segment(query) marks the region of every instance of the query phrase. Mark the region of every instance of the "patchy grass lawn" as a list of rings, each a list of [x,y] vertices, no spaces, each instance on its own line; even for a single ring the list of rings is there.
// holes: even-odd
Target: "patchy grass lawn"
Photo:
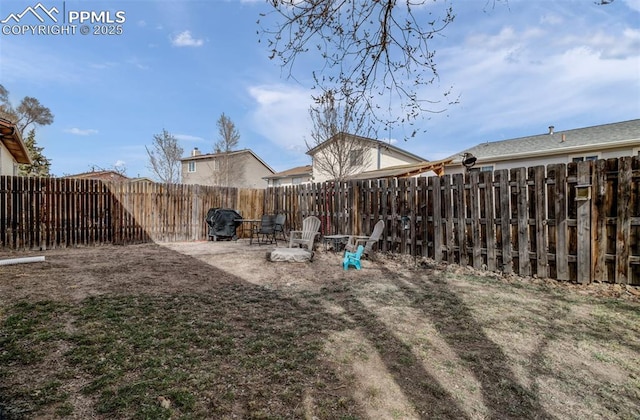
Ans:
[[[640,301],[625,288],[600,285],[578,287],[530,279],[503,278],[454,267],[442,267],[384,255],[374,262],[366,261],[362,271],[342,271],[339,254],[319,252],[310,264],[266,263],[263,249],[233,243],[196,243],[167,248],[151,245],[49,251],[44,263],[0,267],[0,417],[9,418],[255,418],[328,419],[495,418],[640,419]]]

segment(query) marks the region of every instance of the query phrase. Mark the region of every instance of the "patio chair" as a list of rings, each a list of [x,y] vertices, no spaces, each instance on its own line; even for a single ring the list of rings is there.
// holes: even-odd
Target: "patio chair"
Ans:
[[[303,220],[303,226],[301,231],[289,231],[289,248],[293,248],[294,245],[307,247],[309,251],[313,251],[313,245],[316,237],[319,233],[320,226],[321,224],[320,219],[314,216],[309,216]]]
[[[349,265],[353,265],[357,270],[361,270],[361,257],[364,251],[364,246],[359,244],[355,253],[347,251],[345,253],[343,263],[343,270],[348,270]]]
[[[356,252],[358,245],[363,244],[364,249],[364,253],[367,257],[371,258],[373,254],[373,246],[378,242],[381,237],[384,230],[385,224],[384,220],[379,220],[374,227],[372,234],[369,236],[349,236],[349,237],[345,250],[348,252]]]
[[[283,238],[282,239],[286,241],[287,239],[285,229],[286,214],[281,213],[276,216],[275,220],[274,229],[274,237],[275,237],[279,235]]]
[[[275,225],[276,215],[263,215],[259,226],[254,227],[252,231],[252,235],[250,241],[250,245],[252,242],[255,236],[257,244],[269,244],[275,242],[277,246],[277,241],[275,237]]]

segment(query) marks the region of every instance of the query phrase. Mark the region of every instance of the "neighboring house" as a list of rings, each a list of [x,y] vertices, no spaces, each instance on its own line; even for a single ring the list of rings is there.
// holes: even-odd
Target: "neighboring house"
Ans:
[[[226,153],[202,154],[196,147],[189,157],[181,159],[182,183],[215,186],[225,186],[241,188],[266,188],[267,184],[265,177],[274,174],[274,170],[249,149],[245,149]],[[224,169],[228,166],[228,171]]]
[[[464,157],[477,159],[470,170],[487,171],[563,163],[640,155],[640,119],[556,132],[553,126],[549,127],[549,131],[544,134],[507,140],[483,143],[452,156],[452,162],[445,166],[445,173],[450,174],[465,172],[466,168],[462,164]]]
[[[399,148],[388,143],[378,140],[347,134],[351,138],[359,145],[357,150],[353,150],[351,158],[357,162],[362,162],[357,169],[354,174],[367,171],[377,170],[399,165],[420,163],[426,161],[426,159]],[[343,134],[338,134],[308,151],[307,154],[312,157],[313,177],[313,182],[324,182],[332,178],[329,174],[319,169],[317,162],[318,158],[322,159],[321,154],[326,153],[326,148],[330,146],[332,142],[336,141],[336,138]]]
[[[18,130],[13,122],[0,117],[0,175],[14,176],[18,175],[19,164],[30,164],[32,163],[25,145],[21,138]]]
[[[305,165],[280,172],[264,177],[263,177],[267,182],[267,186],[270,187],[287,186],[311,183],[313,178],[312,165]]]
[[[116,171],[112,170],[92,170],[92,171],[76,174],[66,175],[60,178],[90,179],[94,179],[108,181],[129,181],[130,179],[126,176]]]
[[[451,158],[435,161],[424,161],[417,163],[393,166],[382,169],[362,172],[348,178],[351,180],[377,179],[392,178],[426,177],[433,176],[438,176],[444,174],[444,166],[452,162]]]
[[[152,184],[155,182],[153,180],[147,177],[142,177],[130,178],[125,175],[113,170],[93,170],[88,172],[63,176],[62,178],[89,179],[94,179],[106,181],[123,182],[131,184]]]

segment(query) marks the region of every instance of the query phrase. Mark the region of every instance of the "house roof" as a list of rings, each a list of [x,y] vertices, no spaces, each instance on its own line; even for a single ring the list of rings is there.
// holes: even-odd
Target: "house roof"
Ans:
[[[250,154],[270,171],[275,174],[275,172],[273,169],[250,149],[242,149],[240,150],[220,153],[202,154],[198,154],[194,156],[190,156],[180,159],[182,163],[183,162],[212,159],[217,157],[221,157],[226,155],[231,156],[249,153]]]
[[[91,171],[77,174],[67,175],[60,178],[69,178],[90,179],[111,180],[120,181],[129,180],[128,177],[116,171],[112,170],[99,170],[97,171]]]
[[[14,123],[4,118],[0,118],[0,140],[9,151],[17,163],[24,164],[32,164],[27,148],[22,140],[19,132]]]
[[[371,171],[362,172],[349,177],[349,180],[373,179],[388,178],[403,178],[418,175],[425,172],[432,171],[438,174],[442,173],[445,165],[451,163],[452,159],[450,158],[436,161],[423,161],[412,164],[399,165]]]
[[[636,146],[640,144],[640,119],[562,131],[556,131],[551,128],[548,133],[513,139],[482,143],[450,157],[454,164],[460,164],[464,153],[469,153],[480,160],[493,161],[540,156],[546,156],[558,154],[574,153],[586,150],[600,150],[625,146]]]
[[[310,176],[312,175],[312,165],[304,165],[306,166],[301,166],[289,169],[281,172],[275,173],[269,176],[263,177],[263,179],[277,179],[307,175]]]
[[[355,139],[358,141],[368,142],[372,144],[373,148],[378,146],[383,147],[388,150],[391,150],[416,160],[417,161],[427,161],[422,157],[418,156],[412,153],[386,142],[366,137],[364,137],[347,133],[338,133],[327,140],[317,145],[305,153],[312,156],[320,150],[325,147],[331,142],[335,141],[339,136],[344,135]]]

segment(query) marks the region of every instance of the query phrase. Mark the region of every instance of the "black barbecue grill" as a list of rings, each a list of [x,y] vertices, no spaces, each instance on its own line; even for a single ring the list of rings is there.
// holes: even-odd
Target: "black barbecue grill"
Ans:
[[[216,208],[212,208],[207,212],[206,221],[209,226],[209,239],[215,241],[224,239],[229,240],[237,240],[237,236],[236,231],[237,227],[241,225],[241,215],[236,211],[232,209]]]

